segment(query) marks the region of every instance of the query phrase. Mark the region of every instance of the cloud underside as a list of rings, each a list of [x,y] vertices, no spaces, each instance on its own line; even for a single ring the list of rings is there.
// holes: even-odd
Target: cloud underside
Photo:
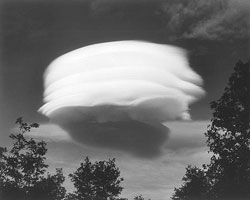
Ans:
[[[148,157],[144,157],[140,155],[135,157],[121,151],[116,147],[112,149],[108,148],[101,148],[91,145],[77,145],[71,142],[55,142],[55,140],[48,142],[48,159],[49,165],[53,168],[63,167],[65,174],[72,173],[72,169],[77,169],[85,156],[89,156],[91,160],[106,160],[109,158],[116,158],[117,164],[121,171],[121,175],[125,180],[123,184],[124,189],[121,197],[132,199],[135,196],[143,193],[145,198],[158,199],[167,199],[171,197],[175,187],[179,187],[181,184],[181,179],[185,173],[185,169],[189,164],[199,166],[205,163],[208,163],[211,156],[207,152],[204,133],[209,122],[210,121],[194,121],[184,122],[176,121],[174,122],[169,122],[168,125],[171,130],[171,134],[162,137],[168,137],[165,152],[162,156],[154,159],[143,159]],[[38,135],[44,136],[44,133],[47,133],[46,138],[52,136],[52,133],[57,135],[57,140],[60,140],[67,133],[54,125],[42,124],[40,128],[36,130],[37,132],[31,135],[34,137]],[[150,142],[143,139],[143,135],[139,137],[137,142],[129,141],[134,145],[138,145],[138,149],[141,145],[140,141],[144,143]],[[70,191],[74,190],[73,185],[68,179],[65,184],[68,190]],[[156,138],[147,137],[154,142]],[[135,152],[131,152],[129,148],[128,151],[134,155]],[[112,135],[111,140],[117,143],[117,140],[112,140]],[[125,140],[130,140],[126,136]],[[160,142],[156,142],[154,143],[163,144]],[[140,130],[145,131],[141,127]],[[79,133],[75,136],[79,137]],[[120,143],[123,145],[124,141]],[[129,138],[132,139],[133,135]],[[162,138],[157,136],[158,139]]]
[[[185,51],[174,46],[157,44],[139,41],[119,41],[115,42],[103,43],[81,48],[68,53],[60,57],[51,63],[44,74],[44,100],[45,104],[40,108],[40,112],[49,117],[55,123],[59,125],[70,134],[72,138],[81,143],[94,146],[126,151],[138,156],[147,157],[153,157],[160,154],[161,149],[167,138],[168,132],[168,128],[162,124],[170,120],[183,119],[191,119],[188,111],[189,104],[193,103],[203,96],[205,93],[201,87],[202,82],[202,78],[190,68]]]
[[[81,118],[78,114],[77,118],[66,118],[68,119],[58,118],[51,121],[57,124],[61,127],[68,132],[72,139],[77,142],[84,145],[115,150],[127,152],[135,156],[139,157],[150,158],[160,156],[162,152],[162,148],[166,141],[168,137],[169,131],[167,127],[163,125],[159,124],[153,124],[151,125],[134,120],[110,122],[102,122],[84,120],[84,117]],[[62,116],[68,115],[75,116],[76,112],[71,112],[75,109],[72,108],[65,108],[60,110],[55,114]],[[77,110],[79,111],[79,108],[74,108]]]

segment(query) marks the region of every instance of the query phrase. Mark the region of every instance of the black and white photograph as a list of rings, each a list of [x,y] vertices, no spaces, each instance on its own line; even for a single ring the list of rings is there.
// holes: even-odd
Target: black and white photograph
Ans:
[[[0,0],[0,200],[250,200],[250,0]]]

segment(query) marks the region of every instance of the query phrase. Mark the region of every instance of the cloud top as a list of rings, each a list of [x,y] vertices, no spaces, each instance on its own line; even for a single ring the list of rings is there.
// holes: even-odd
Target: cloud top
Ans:
[[[152,119],[155,120],[155,116],[161,116],[156,119],[162,123],[171,119],[180,118],[187,115],[188,105],[204,94],[203,90],[199,86],[202,82],[202,78],[189,67],[187,58],[184,50],[171,46],[138,41],[120,41],[93,45],[78,49],[62,56],[52,62],[46,71],[44,76],[45,82],[44,98],[45,104],[40,110],[45,115],[50,116],[57,110],[64,107],[79,106],[91,108],[95,109],[96,106],[114,106],[120,107],[117,112],[127,113],[127,117],[144,122],[143,115],[150,121],[150,117],[146,115],[152,112],[158,112]],[[100,113],[91,112],[92,109],[88,109],[88,112],[99,120]],[[109,117],[106,121],[117,121],[119,117],[115,114],[115,118]],[[105,121],[103,116],[101,118]]]
[[[202,83],[202,78],[190,68],[185,51],[174,46],[157,44],[139,41],[119,41],[113,42],[97,44],[81,48],[68,53],[58,58],[49,65],[44,75],[44,104],[39,111],[50,118],[56,123],[72,134],[73,138],[87,144],[118,148],[127,150],[129,146],[138,153],[141,145],[134,141],[143,141],[143,145],[149,146],[153,153],[162,143],[166,139],[167,129],[161,124],[170,120],[183,119],[189,119],[188,106],[204,95],[204,90],[200,87]],[[126,140],[125,137],[131,137],[132,132],[134,136],[132,140]],[[143,138],[144,133],[145,141],[137,138]],[[152,133],[154,140],[148,132]],[[111,145],[109,141],[113,144],[121,144],[119,145]],[[103,137],[107,139],[99,139]]]

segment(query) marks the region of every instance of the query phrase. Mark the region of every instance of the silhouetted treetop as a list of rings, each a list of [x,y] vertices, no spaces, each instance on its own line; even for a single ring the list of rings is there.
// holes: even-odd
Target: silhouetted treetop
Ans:
[[[250,62],[244,63],[239,61],[236,65],[223,94],[220,99],[211,103],[211,108],[214,112],[211,120],[211,124],[205,134],[207,137],[207,143],[210,149],[214,154],[211,159],[209,170],[210,175],[212,175],[217,179],[213,187],[213,192],[217,194],[217,198],[221,199],[226,198],[224,199],[250,198]]]
[[[0,157],[1,155],[0,170],[0,199],[9,200],[61,200],[64,198],[66,191],[62,185],[65,179],[62,173],[62,169],[57,169],[55,175],[50,175],[48,172],[46,176],[45,173],[48,167],[48,166],[45,162],[46,158],[45,156],[47,152],[46,143],[43,141],[35,141],[34,139],[25,137],[25,132],[30,132],[32,128],[37,128],[40,126],[36,123],[29,124],[24,122],[22,118],[18,118],[16,121],[19,127],[19,134],[11,134],[10,137],[13,141],[13,146],[9,149],[5,148],[1,148]]]
[[[223,94],[219,100],[211,102],[211,109],[214,111],[212,120],[206,135],[209,139],[207,141],[211,151],[212,151],[216,154],[221,154],[226,151],[232,152],[233,151],[237,151],[239,147],[244,148],[249,147],[250,141],[250,83],[249,66],[249,62],[245,63],[239,61],[236,65],[233,73],[229,79],[229,82],[225,89]]]
[[[189,165],[186,169],[186,173],[182,179],[183,182],[184,180],[184,184],[179,188],[175,188],[174,190],[175,192],[172,198],[174,200],[202,200],[206,199],[207,193],[209,189],[209,183],[206,176],[205,170],[197,167],[193,167]]]
[[[245,200],[250,199],[250,62],[243,63],[240,60],[236,65],[222,96],[216,101],[211,102],[211,108],[213,111],[213,117],[206,133],[205,134],[210,151],[213,155],[210,162],[207,166],[203,164],[203,169],[199,169],[196,167],[188,167],[186,170],[186,174],[183,179],[184,183],[179,189],[176,189],[172,199],[177,200],[191,200],[195,199],[214,200]]]
[[[76,191],[70,197],[72,198],[74,194],[77,199],[103,200],[108,198],[108,197],[112,199],[120,194],[123,188],[120,185],[124,178],[120,178],[120,171],[117,166],[116,168],[115,159],[110,159],[107,161],[97,161],[92,163],[87,156],[82,164],[81,163],[79,168],[72,174],[69,175],[76,189]]]

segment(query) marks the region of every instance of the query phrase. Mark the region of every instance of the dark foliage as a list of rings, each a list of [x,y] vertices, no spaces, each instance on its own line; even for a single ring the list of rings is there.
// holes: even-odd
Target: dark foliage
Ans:
[[[214,111],[212,120],[207,132],[204,134],[208,137],[207,142],[211,152],[215,154],[211,159],[210,170],[210,174],[216,174],[218,177],[214,185],[214,189],[215,197],[221,199],[232,199],[243,198],[250,199],[250,74],[249,76],[250,63],[237,62],[234,73],[230,77],[228,85],[225,89],[224,93],[220,99],[211,103],[211,107]]]
[[[188,167],[185,175],[183,179],[184,185],[178,189],[176,189],[172,199],[177,200],[201,199],[224,200],[245,200],[250,199],[250,62],[244,63],[240,61],[235,66],[234,71],[229,80],[228,86],[225,89],[223,94],[219,100],[211,102],[211,108],[213,111],[213,117],[205,135],[207,138],[207,143],[213,155],[210,164],[200,169],[196,167]],[[194,172],[195,176],[191,176]],[[205,191],[204,195],[201,191]]]
[[[45,155],[47,151],[46,147],[46,143],[43,141],[38,142],[31,138],[29,139],[25,138],[24,134],[29,131],[33,128],[37,128],[40,126],[36,123],[30,124],[25,123],[22,118],[18,118],[16,122],[19,126],[20,133],[16,134],[11,134],[10,137],[14,142],[12,147],[8,150],[5,148],[1,148],[0,155],[1,155],[0,168],[0,199],[9,200],[55,200],[60,200],[64,198],[66,190],[62,185],[65,179],[62,173],[62,169],[57,169],[55,176],[48,173],[45,177],[45,173],[48,166],[45,162]]]
[[[134,197],[134,200],[144,200],[144,197],[142,195],[138,195]]]
[[[183,182],[184,180],[184,184],[179,188],[175,188],[175,193],[172,198],[174,200],[203,200],[207,199],[207,191],[209,188],[209,184],[206,176],[205,169],[201,169],[197,167],[188,166],[186,169],[186,173],[182,179]]]
[[[75,194],[69,194],[67,198],[70,199],[75,199],[98,200],[107,199],[108,197],[112,199],[120,194],[123,188],[120,185],[124,178],[120,178],[120,173],[119,168],[117,168],[115,163],[115,159],[110,159],[107,161],[100,161],[92,163],[87,156],[84,161],[80,166],[74,173],[69,175],[76,189]]]

